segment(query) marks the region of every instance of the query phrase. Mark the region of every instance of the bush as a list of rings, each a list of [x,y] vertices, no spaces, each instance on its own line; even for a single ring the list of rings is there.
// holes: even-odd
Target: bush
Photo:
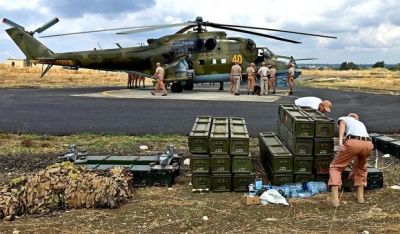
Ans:
[[[384,68],[384,61],[380,61],[376,62],[373,66],[373,68]]]
[[[346,63],[348,62],[344,62],[340,65],[339,70],[358,70],[358,66],[352,62]]]

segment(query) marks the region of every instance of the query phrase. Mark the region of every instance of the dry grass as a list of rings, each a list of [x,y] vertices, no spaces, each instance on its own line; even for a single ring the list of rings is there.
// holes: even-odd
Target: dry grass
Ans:
[[[354,90],[383,93],[400,94],[400,71],[390,71],[386,69],[371,69],[369,70],[352,70],[348,71],[330,70],[303,70],[302,79],[298,80],[298,85],[305,87],[329,88],[336,89],[345,89]]]
[[[327,233],[332,223],[332,233],[360,233],[365,230],[371,233],[398,233],[400,226],[400,200],[399,191],[389,188],[400,180],[400,168],[399,159],[392,158],[380,158],[379,167],[383,168],[385,179],[385,188],[366,192],[366,205],[360,205],[356,203],[352,193],[344,192],[342,199],[342,206],[337,210],[336,219],[332,219],[335,209],[327,204],[326,199],[329,194],[323,194],[307,199],[290,199],[290,206],[273,205],[261,206],[245,206],[240,203],[241,193],[192,193],[189,184],[191,176],[187,170],[183,170],[175,184],[170,190],[164,187],[151,187],[136,189],[134,198],[118,209],[89,209],[71,210],[64,213],[55,213],[49,216],[39,217],[26,216],[12,222],[0,221],[0,233],[25,232],[44,233],[162,233]],[[92,153],[137,154],[137,145],[144,144],[149,145],[151,152],[163,150],[164,146],[169,143],[175,144],[179,152],[188,156],[187,137],[179,135],[133,136],[108,136],[89,134],[66,136],[53,136],[0,134],[1,138],[0,160],[8,155],[13,156],[4,161],[8,165],[20,163],[31,163],[31,155],[17,155],[28,152],[25,148],[31,148],[32,155],[40,153],[43,144],[48,147],[53,157],[59,153],[63,152],[63,144],[76,143],[84,146]],[[251,144],[254,150],[253,157],[259,157],[257,139],[252,137]],[[6,177],[9,170],[0,170],[0,181]],[[12,172],[14,176],[20,172],[29,173],[33,170]],[[375,159],[373,155],[369,161],[374,164]],[[207,216],[209,220],[203,221],[203,216]]]
[[[126,86],[127,82],[127,74],[120,72],[106,72],[94,70],[82,69],[76,71],[74,70],[66,70],[55,66],[49,71],[45,77],[40,78],[41,67],[25,68],[18,68],[3,64],[0,64],[0,88],[53,88],[76,87],[93,87],[116,86]],[[146,84],[151,86],[151,80],[146,78]]]

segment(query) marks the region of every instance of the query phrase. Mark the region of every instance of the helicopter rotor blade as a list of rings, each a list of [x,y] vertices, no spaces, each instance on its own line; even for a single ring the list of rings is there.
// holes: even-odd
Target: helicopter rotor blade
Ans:
[[[337,39],[337,37],[325,35],[308,33],[293,31],[286,30],[282,30],[270,28],[257,27],[238,25],[223,24],[215,23],[210,23],[212,24],[222,26],[232,27],[237,28],[257,29],[262,30],[266,30],[271,31],[288,33],[304,35],[311,36],[322,37],[326,38]]]
[[[133,34],[145,32],[162,29],[174,27],[185,26],[190,26],[190,27],[194,26],[193,23],[178,23],[174,24],[169,24],[153,26],[149,26],[144,28],[128,30],[129,31],[118,32],[115,34],[125,35],[129,34]]]
[[[163,27],[163,28],[168,26],[171,27],[175,27],[180,25],[174,24],[172,24],[177,26],[170,26],[171,24],[169,25],[163,24],[161,25],[157,25],[139,26],[127,27],[115,28],[103,29],[97,30],[93,30],[76,32],[66,33],[49,35],[41,36],[40,38],[58,37],[61,36],[75,35],[92,33],[103,32],[112,31],[131,30],[139,29],[143,30],[146,29],[159,27]],[[181,25],[186,25],[189,23],[184,23]]]
[[[288,39],[280,37],[260,33],[246,30],[233,28],[212,23],[206,23],[208,24],[204,24],[204,25],[216,28],[223,29],[231,31],[241,32],[243,33],[255,35],[268,38],[291,43],[300,44],[301,42]]]
[[[175,34],[181,34],[198,25],[194,24],[192,25],[190,25],[183,28],[176,32]]]

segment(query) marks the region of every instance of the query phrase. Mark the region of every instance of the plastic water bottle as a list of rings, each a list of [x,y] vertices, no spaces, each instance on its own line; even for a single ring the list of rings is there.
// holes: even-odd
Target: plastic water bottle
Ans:
[[[322,182],[308,182],[306,185],[307,190],[308,190],[314,195],[319,193],[323,193],[327,191],[327,187],[326,183]]]
[[[285,185],[281,185],[283,186],[280,186],[278,191],[280,190],[283,192],[283,196],[287,197],[285,198],[290,198],[291,196],[291,190],[290,186]]]
[[[299,198],[305,198],[313,196],[312,192],[311,192],[308,190],[303,190],[299,192],[298,193]]]
[[[262,188],[262,179],[261,178],[257,178],[256,180],[255,178],[255,186],[256,190],[261,190]]]

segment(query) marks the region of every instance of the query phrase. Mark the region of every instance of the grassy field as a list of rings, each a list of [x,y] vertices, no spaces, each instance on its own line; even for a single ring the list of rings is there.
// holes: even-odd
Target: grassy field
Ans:
[[[366,205],[357,204],[351,192],[343,192],[341,206],[336,210],[327,203],[328,193],[305,199],[289,199],[290,206],[271,205],[263,206],[245,206],[240,203],[241,193],[191,193],[189,169],[184,167],[173,188],[151,187],[135,189],[134,198],[120,208],[114,209],[83,209],[66,211],[38,217],[30,216],[22,217],[10,222],[0,220],[0,233],[136,233],[298,233],[329,233],[360,233],[365,230],[371,233],[397,233],[400,228],[400,191],[391,189],[390,186],[400,182],[400,160],[391,158],[381,158],[378,165],[383,170],[385,178],[385,188],[366,192]],[[31,174],[56,161],[57,155],[64,154],[67,144],[76,143],[91,154],[136,155],[149,155],[164,151],[166,145],[174,144],[178,152],[188,157],[187,136],[181,135],[130,136],[118,135],[102,135],[88,134],[64,136],[53,136],[22,134],[0,134],[0,184],[21,174]],[[257,138],[252,138],[250,144],[255,172],[259,172],[258,158],[259,158],[258,142]],[[139,145],[149,145],[149,150],[143,151],[139,150]],[[374,154],[370,159],[371,164],[376,160]],[[208,216],[208,221],[203,221],[203,216]]]
[[[116,86],[121,86],[125,87],[127,84],[127,73],[117,72],[106,72],[94,70],[81,69],[79,70],[66,70],[59,67],[53,67],[42,79],[40,76],[41,69],[39,67],[27,68],[14,68],[8,65],[0,64],[0,88],[53,88],[76,87],[93,87]],[[146,85],[151,85],[152,83],[150,79],[146,79]]]
[[[327,88],[334,89],[342,89],[363,91],[370,92],[386,93],[400,95],[400,71],[388,71],[390,70],[379,68],[381,69],[357,70],[344,71],[334,70],[303,70],[302,73],[301,79],[297,80],[299,85],[305,87]]]

